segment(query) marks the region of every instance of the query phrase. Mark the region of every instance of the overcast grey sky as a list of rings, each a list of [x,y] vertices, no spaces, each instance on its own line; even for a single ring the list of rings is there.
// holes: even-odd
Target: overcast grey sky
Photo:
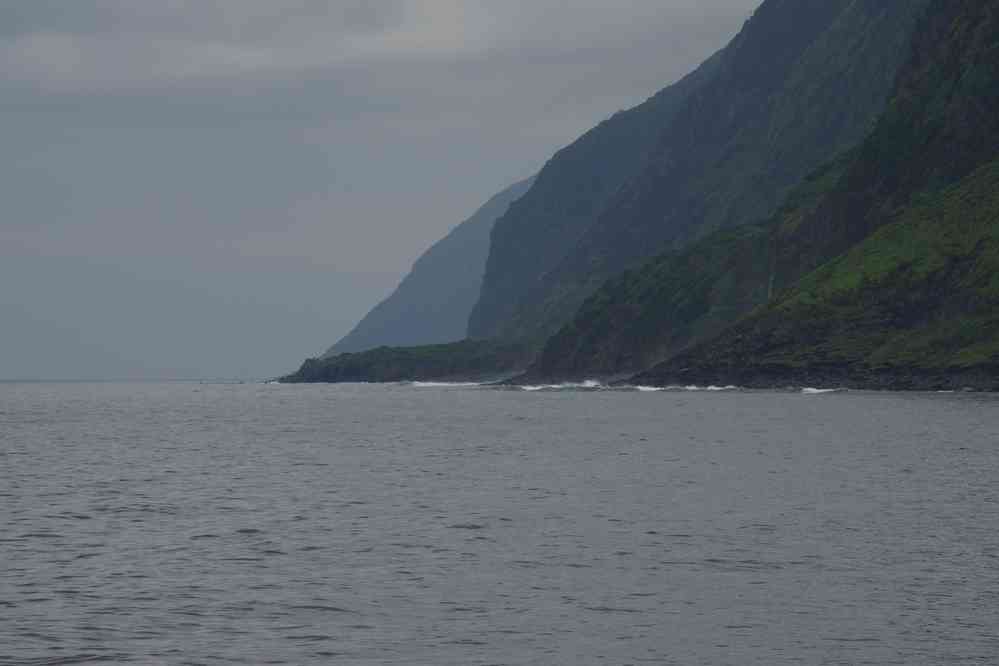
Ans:
[[[619,109],[634,105],[690,70],[733,36],[759,0],[14,0],[0,4],[0,129],[4,154],[0,167],[0,378],[264,378],[293,370],[305,356],[320,353],[394,286],[421,252],[498,190],[540,168],[553,152]]]

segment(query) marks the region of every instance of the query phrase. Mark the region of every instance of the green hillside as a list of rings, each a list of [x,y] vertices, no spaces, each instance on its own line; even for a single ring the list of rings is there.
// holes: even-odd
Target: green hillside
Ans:
[[[943,389],[970,387],[999,390],[999,159],[940,192],[921,197],[894,222],[883,227],[842,256],[812,272],[772,304],[710,342],[640,376],[639,380],[656,382],[691,381],[761,386],[788,383],[816,385]]]
[[[713,339],[690,348],[639,377],[640,382],[702,381],[764,385],[784,382],[829,385],[886,386],[906,388],[999,387],[997,273],[996,235],[999,222],[999,175],[995,161],[999,156],[999,0],[935,0],[915,36],[911,57],[902,70],[893,100],[872,134],[857,151],[845,173],[812,213],[776,229],[775,280],[789,287],[777,299]]]

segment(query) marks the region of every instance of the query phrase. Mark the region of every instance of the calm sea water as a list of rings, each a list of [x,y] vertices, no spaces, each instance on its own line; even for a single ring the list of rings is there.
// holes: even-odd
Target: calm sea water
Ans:
[[[916,395],[862,393],[525,391],[465,387],[142,384],[0,384],[0,664],[136,663],[141,664],[999,664],[999,398],[972,394]]]

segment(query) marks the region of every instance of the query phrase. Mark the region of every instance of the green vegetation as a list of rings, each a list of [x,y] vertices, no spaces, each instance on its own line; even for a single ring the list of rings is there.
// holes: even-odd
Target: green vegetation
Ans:
[[[934,1],[914,37],[912,57],[902,69],[894,96],[872,134],[855,153],[844,175],[811,214],[783,227],[776,257],[777,270],[789,288],[770,304],[715,337],[672,358],[643,375],[643,380],[667,382],[680,378],[701,378],[757,385],[785,381],[872,386],[950,388],[967,384],[985,388],[999,388],[999,171],[999,77],[999,0],[971,2]],[[991,85],[982,77],[991,72]]]
[[[768,386],[782,382],[837,386],[944,389],[972,387],[999,391],[999,163],[996,159],[948,188],[915,196],[912,204],[853,248],[809,274],[775,300],[710,341],[678,355],[641,376],[640,381],[671,383],[675,381],[706,381]]]
[[[551,379],[577,379],[613,376],[637,372],[666,359],[690,345],[710,337],[769,300],[775,288],[775,250],[836,186],[850,160],[849,154],[815,171],[790,193],[784,205],[766,224],[747,225],[715,233],[680,252],[669,252],[606,283],[582,305],[576,316],[549,340],[528,374]]]
[[[665,255],[636,271],[632,271],[610,281],[585,302],[574,319],[549,340],[530,373],[552,379],[581,379],[635,372],[662,360],[691,342],[715,333],[757,305],[766,302],[769,267],[768,256],[772,248],[769,230],[759,226],[746,226],[733,231],[720,233],[682,253]]]
[[[816,343],[775,349],[757,359],[761,362],[785,362],[798,364],[814,359],[882,366],[953,367],[999,362],[999,191],[999,162],[993,162],[951,187],[933,195],[924,196],[899,216],[899,220],[875,232],[852,250],[807,276],[774,304],[768,315],[787,321],[805,321]]]

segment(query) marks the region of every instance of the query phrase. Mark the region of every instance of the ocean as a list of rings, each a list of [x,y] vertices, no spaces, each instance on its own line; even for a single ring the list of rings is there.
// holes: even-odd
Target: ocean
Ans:
[[[516,388],[437,385],[309,385],[162,383],[0,383],[0,665],[109,664],[615,664],[999,664],[999,396],[968,393],[934,394],[712,390],[611,390],[598,385]]]

